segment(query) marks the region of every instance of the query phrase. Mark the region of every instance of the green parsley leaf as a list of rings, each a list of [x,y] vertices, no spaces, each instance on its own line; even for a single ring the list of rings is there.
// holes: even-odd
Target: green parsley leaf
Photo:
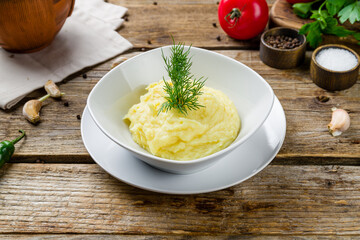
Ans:
[[[360,32],[356,32],[352,35],[358,42],[359,40],[358,44],[360,45]]]
[[[313,14],[312,14],[310,18],[313,19],[317,20],[320,24],[321,29],[325,29],[327,27],[327,23],[325,19],[329,16],[328,12],[324,10],[320,11],[321,12],[317,11],[312,11]]]
[[[345,37],[351,35],[359,42],[358,44],[360,45],[360,33],[346,29],[345,27],[338,25],[338,21],[335,16],[339,17],[340,22],[343,23],[348,20],[352,24],[360,20],[360,0],[318,0],[322,2],[318,8],[318,4],[312,5],[297,5],[297,13],[294,7],[294,12],[299,15],[299,13],[305,15],[311,19],[315,20],[313,23],[304,24],[300,30],[300,34],[305,34],[309,43],[311,47],[315,48],[321,43],[323,34],[327,34],[334,35],[340,37]],[[312,9],[315,7],[317,9]]]
[[[339,27],[338,22],[335,18],[329,17],[325,19],[327,23],[327,27],[328,28],[324,29],[323,33],[328,34],[335,35],[341,37],[345,37],[353,34],[354,32],[347,29],[342,26],[340,26]]]
[[[330,15],[333,16],[337,14],[346,3],[349,0],[327,0],[326,3],[326,7]]]
[[[313,10],[311,15],[310,18],[311,19],[319,20],[323,17],[322,16],[318,11]]]
[[[299,17],[303,18],[307,18],[311,15],[312,5],[315,3],[320,1],[321,0],[317,0],[312,2],[306,3],[297,3],[292,5],[294,13],[298,15]]]
[[[316,22],[306,24],[300,29],[299,33],[301,34],[305,34],[306,36],[310,46],[314,48],[315,48],[319,45],[322,40],[322,33],[320,23],[319,21],[314,21]]]
[[[340,22],[343,23],[347,20],[349,20],[350,23],[354,25],[355,21],[360,21],[360,1],[357,1],[353,3],[348,5],[341,10],[338,14]]]
[[[311,3],[297,3],[292,6],[295,14],[302,18],[308,18],[310,16],[311,12]]]
[[[306,23],[308,24],[304,24],[299,30],[299,34],[303,34],[306,35],[309,31],[312,23]]]

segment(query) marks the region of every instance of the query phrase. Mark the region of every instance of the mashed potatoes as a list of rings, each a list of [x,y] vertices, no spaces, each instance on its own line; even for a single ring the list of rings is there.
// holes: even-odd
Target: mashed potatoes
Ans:
[[[202,88],[203,94],[199,96],[199,104],[205,106],[196,110],[188,111],[188,115],[184,116],[175,109],[158,114],[158,111],[164,101],[165,93],[163,89],[164,84],[162,80],[152,84],[147,87],[148,92],[144,95],[140,97],[140,102],[130,108],[124,119],[130,121],[129,129],[135,142],[154,155],[167,159],[180,160],[190,160],[203,157],[224,149],[232,143],[238,135],[240,128],[240,119],[234,105],[228,97],[223,93],[217,90],[207,87]]]

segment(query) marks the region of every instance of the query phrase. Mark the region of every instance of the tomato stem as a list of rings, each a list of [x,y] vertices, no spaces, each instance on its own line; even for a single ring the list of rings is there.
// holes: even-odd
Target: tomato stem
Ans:
[[[232,25],[231,28],[235,27],[236,23],[237,25],[238,20],[241,16],[241,10],[240,10],[237,8],[233,8],[225,17],[226,22],[227,22],[231,25]],[[234,25],[229,22],[228,18],[232,19],[231,20],[235,19]]]
[[[229,13],[230,15],[230,19],[233,20],[235,18],[239,18],[241,15],[241,13],[239,9],[237,8],[233,8],[231,12]]]

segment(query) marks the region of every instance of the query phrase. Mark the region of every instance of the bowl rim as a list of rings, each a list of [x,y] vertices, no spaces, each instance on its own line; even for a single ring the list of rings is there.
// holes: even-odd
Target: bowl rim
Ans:
[[[126,64],[130,61],[134,61],[144,55],[149,54],[156,51],[161,51],[169,48],[173,45],[167,45],[165,46],[159,47],[139,54],[126,60],[105,74],[98,82],[93,88],[88,96],[87,100],[87,104],[90,115],[96,124],[102,132],[114,142],[117,144],[133,153],[161,162],[182,165],[190,165],[195,163],[199,163],[205,161],[218,157],[218,156],[231,151],[243,143],[251,137],[264,123],[268,117],[274,105],[275,94],[269,83],[255,71],[241,62],[236,60],[232,58],[219,53],[201,48],[185,45],[185,48],[189,47],[198,51],[216,55],[223,58],[227,59],[241,65],[247,69],[247,70],[252,71],[267,88],[271,94],[271,103],[269,108],[265,114],[263,118],[252,130],[235,143],[233,142],[227,147],[221,150],[214,153],[201,158],[194,159],[190,160],[178,160],[168,159],[156,156],[145,150],[146,153],[139,151],[120,142],[103,128],[96,118],[91,107],[90,100],[98,87],[108,78],[109,74],[117,69],[122,67],[122,65]]]
[[[275,27],[267,30],[262,33],[260,38],[261,44],[270,49],[281,52],[287,52],[296,51],[304,47],[305,46],[306,48],[306,38],[304,34],[300,34],[298,29],[287,27]],[[297,34],[297,35],[301,37],[302,43],[297,47],[290,49],[281,49],[273,47],[269,45],[265,42],[265,35],[266,35],[276,30],[290,30]]]
[[[338,74],[344,73],[348,73],[353,71],[357,69],[360,65],[360,58],[358,54],[352,49],[344,45],[338,44],[328,44],[320,46],[313,51],[311,59],[317,67],[327,72],[336,73],[340,73]],[[342,71],[337,71],[326,68],[319,64],[316,60],[316,55],[322,50],[327,48],[335,48],[344,49],[349,51],[354,55],[357,60],[357,64],[352,68],[348,70]]]

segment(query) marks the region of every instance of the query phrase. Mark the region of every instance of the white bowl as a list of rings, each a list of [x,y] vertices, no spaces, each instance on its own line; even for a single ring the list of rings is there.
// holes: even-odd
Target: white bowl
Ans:
[[[179,161],[166,159],[154,156],[134,142],[127,124],[123,120],[130,107],[140,101],[139,97],[146,92],[145,87],[149,84],[168,77],[161,54],[161,48],[166,56],[170,56],[170,45],[140,54],[124,62],[109,72],[98,82],[89,95],[87,102],[90,114],[97,125],[109,138],[132,153],[139,159],[159,169],[174,173],[186,174],[196,172],[212,165],[222,157],[243,143],[258,130],[268,116],[272,108],[274,100],[274,93],[268,83],[257,73],[243,64],[233,59],[217,53],[191,46],[190,54],[193,64],[190,72],[197,78],[204,76],[208,78],[205,85],[222,91],[234,102],[241,120],[241,129],[235,141],[225,149],[208,156],[198,159],[187,161]]]

